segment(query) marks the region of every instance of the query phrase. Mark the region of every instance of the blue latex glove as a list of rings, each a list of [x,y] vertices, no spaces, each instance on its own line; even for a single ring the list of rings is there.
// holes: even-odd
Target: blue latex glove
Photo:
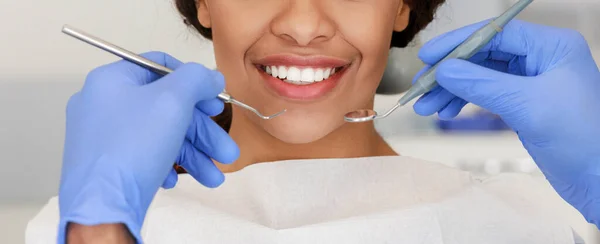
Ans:
[[[431,115],[437,112],[443,120],[456,116],[468,101],[499,115],[518,135],[524,146],[560,196],[581,212],[588,221],[600,227],[600,73],[584,38],[575,31],[538,25],[515,20],[508,24],[504,30],[496,36],[490,44],[468,61],[454,59],[442,63],[436,75],[439,86],[419,99],[413,107],[419,115]],[[443,35],[425,44],[418,56],[428,65],[434,64],[488,21],[484,21]]]
[[[224,89],[224,79],[218,72],[209,70],[198,64],[184,64],[165,54],[155,52],[142,55],[176,71],[162,78],[152,72],[126,61],[120,61],[97,68],[88,75],[84,87],[70,99],[67,108],[67,122],[62,171],[59,194],[60,217],[58,243],[65,243],[66,225],[71,222],[86,225],[124,223],[137,241],[141,243],[140,231],[149,205],[161,185],[167,188],[173,187],[178,179],[172,165],[176,162],[186,169],[198,182],[214,188],[223,182],[224,176],[213,163],[212,158],[222,163],[231,163],[239,156],[239,150],[233,139],[208,117],[222,112],[224,105],[216,96]]]

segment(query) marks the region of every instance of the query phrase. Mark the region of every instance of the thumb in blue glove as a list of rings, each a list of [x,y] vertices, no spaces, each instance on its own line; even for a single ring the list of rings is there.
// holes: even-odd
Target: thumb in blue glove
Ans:
[[[440,65],[436,75],[439,86],[418,100],[414,107],[417,114],[430,115],[436,112],[445,119],[455,117],[468,101],[499,115],[518,135],[523,144],[558,193],[582,213],[590,222],[600,226],[600,96],[600,73],[584,38],[576,31],[543,26],[514,20],[479,53],[469,60],[448,60]],[[429,65],[434,64],[458,45],[477,29],[488,22],[484,21],[441,36],[431,41],[422,48],[419,57]]]
[[[140,230],[150,203],[161,185],[172,187],[177,179],[171,174],[174,161],[180,164],[201,183],[210,186],[218,186],[223,180],[222,174],[212,162],[211,158],[223,163],[233,162],[238,156],[239,151],[234,141],[216,124],[208,117],[222,112],[223,103],[215,97],[225,88],[222,75],[197,64],[184,64],[165,54],[155,52],[142,55],[175,71],[169,75],[161,77],[132,63],[120,61],[97,68],[88,75],[82,90],[71,97],[67,106],[67,122],[62,171],[59,193],[60,217],[58,243],[65,243],[66,226],[70,223],[85,225],[111,224],[120,223],[125,224],[133,236],[140,242]]]

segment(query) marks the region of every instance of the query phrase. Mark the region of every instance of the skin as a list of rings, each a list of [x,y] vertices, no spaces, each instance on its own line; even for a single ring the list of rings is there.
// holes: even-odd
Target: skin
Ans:
[[[321,158],[341,158],[397,155],[375,131],[373,123],[350,124],[343,121],[345,112],[373,107],[375,93],[385,69],[392,32],[404,30],[408,26],[410,9],[402,0],[325,1],[317,0],[295,1],[265,0],[261,1],[221,0],[201,0],[197,2],[199,22],[205,27],[212,28],[215,54],[218,68],[226,78],[226,90],[235,97],[267,114],[274,113],[286,108],[289,112],[273,120],[262,120],[250,112],[234,107],[230,134],[240,147],[240,158],[232,165],[217,164],[223,172],[233,172],[255,163],[294,159]],[[342,59],[353,63],[333,91],[324,97],[313,101],[293,101],[277,95],[267,89],[255,65],[257,60],[273,54],[320,55]]]
[[[408,26],[410,9],[400,0],[337,0],[333,1],[311,0],[298,1],[264,0],[198,0],[198,20],[204,27],[212,28],[215,54],[218,68],[225,76],[227,92],[267,114],[277,112],[284,108],[289,109],[285,115],[269,121],[261,120],[251,113],[233,106],[233,119],[229,135],[239,144],[241,157],[232,165],[216,164],[224,172],[234,172],[254,163],[295,159],[318,158],[342,158],[397,155],[375,130],[373,123],[348,124],[343,121],[345,112],[373,107],[375,93],[383,74],[393,31],[402,31]],[[282,54],[321,55],[347,60],[353,63],[334,91],[320,99],[307,102],[292,101],[273,94],[266,89],[253,62],[268,55]],[[68,231],[67,243],[133,243],[133,238],[123,224],[111,224],[92,226],[71,224]]]
[[[106,243],[119,244],[134,244],[135,242],[133,237],[125,226],[121,224],[106,224],[91,226],[87,226],[73,223],[69,225],[67,235],[67,243],[72,244],[102,244]]]

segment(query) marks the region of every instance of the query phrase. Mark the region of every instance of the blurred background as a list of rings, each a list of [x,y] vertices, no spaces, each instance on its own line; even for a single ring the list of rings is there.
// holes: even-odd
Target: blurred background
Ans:
[[[64,109],[69,97],[80,88],[87,72],[99,65],[117,60],[113,56],[60,33],[63,24],[69,24],[136,52],[142,52],[154,50],[167,52],[184,61],[195,61],[214,68],[215,64],[211,43],[203,39],[185,26],[176,11],[171,0],[52,0],[16,1],[0,0],[0,26],[3,31],[0,50],[3,57],[0,61],[0,123],[0,180],[0,236],[4,243],[24,243],[24,227],[49,198],[57,194],[64,132]],[[514,134],[506,129],[500,120],[470,105],[456,120],[439,122],[435,116],[419,117],[410,109],[398,110],[391,118],[378,122],[377,128],[400,154],[439,162],[472,171],[478,174],[497,174],[503,172],[523,172],[542,177]],[[415,57],[419,45],[442,33],[498,15],[516,0],[448,0],[437,15],[437,19],[421,35],[420,39],[410,49],[392,50],[386,74],[376,102],[376,109],[381,112],[396,102],[414,74],[422,65]],[[517,18],[533,22],[576,29],[582,32],[592,47],[596,60],[600,61],[600,29],[596,28],[600,20],[600,0],[537,0]],[[566,204],[556,202],[569,212],[568,220],[588,243],[600,243],[600,233]]]

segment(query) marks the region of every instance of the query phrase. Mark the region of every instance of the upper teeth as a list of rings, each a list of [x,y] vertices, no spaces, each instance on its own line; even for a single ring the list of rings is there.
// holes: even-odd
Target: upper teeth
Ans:
[[[336,68],[300,68],[296,67],[276,66],[266,66],[265,69],[266,73],[270,74],[274,77],[293,83],[298,84],[309,84],[327,79],[336,72]]]

